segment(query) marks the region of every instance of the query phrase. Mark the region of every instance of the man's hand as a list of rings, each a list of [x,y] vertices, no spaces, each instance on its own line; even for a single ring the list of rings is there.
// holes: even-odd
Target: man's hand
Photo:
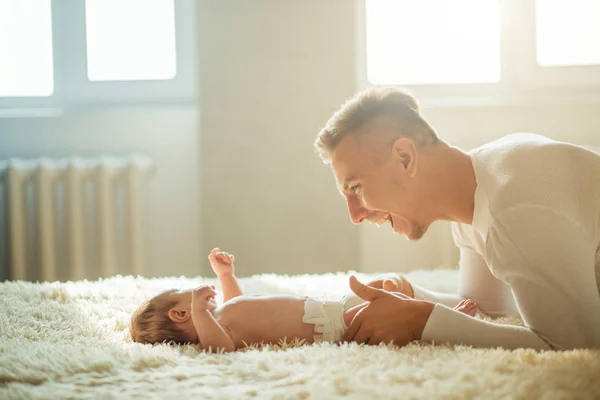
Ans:
[[[191,306],[193,311],[213,311],[217,306],[216,302],[214,299],[216,295],[215,288],[214,286],[205,285],[201,285],[193,290],[192,295],[192,299]]]
[[[342,337],[341,342],[354,341],[360,343],[370,344],[387,343],[392,342],[399,346],[403,346],[414,340],[419,340],[434,306],[433,303],[414,300],[400,293],[393,293],[380,289],[367,286],[359,282],[355,277],[350,276],[350,287],[356,295],[369,302],[356,306],[358,310],[350,325]]]
[[[403,294],[411,298],[414,298],[414,292],[412,286],[408,280],[404,276],[400,275],[396,275],[381,279],[370,282],[367,285],[374,288],[381,289],[391,292],[398,292]]]
[[[220,278],[224,276],[234,275],[235,271],[234,264],[234,256],[226,252],[221,251],[219,248],[214,248],[211,252],[208,257],[212,268],[216,275]]]

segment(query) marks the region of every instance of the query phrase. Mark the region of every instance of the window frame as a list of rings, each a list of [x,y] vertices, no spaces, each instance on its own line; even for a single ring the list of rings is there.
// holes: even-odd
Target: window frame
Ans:
[[[600,64],[591,65],[569,66],[542,66],[537,63],[537,45],[535,4],[536,0],[518,3],[519,11],[522,17],[526,19],[529,23],[523,23],[520,28],[522,33],[523,60],[524,64],[521,80],[525,83],[536,86],[561,88],[568,87],[574,88],[584,86],[593,85],[600,89]]]
[[[367,76],[366,25],[365,5],[367,0],[355,0],[356,10],[357,60],[356,58],[357,74],[356,86],[358,91],[372,86],[394,86],[406,89],[416,96],[424,107],[448,107],[463,106],[467,107],[569,103],[600,102],[600,65],[568,67],[545,67],[538,65],[536,51],[535,0],[499,0],[500,12],[500,51],[501,73],[500,81],[495,83],[434,84],[430,85],[378,85],[370,83]]]
[[[133,105],[181,103],[192,103],[196,101],[197,93],[196,71],[197,67],[196,48],[196,5],[194,0],[174,0],[175,14],[176,60],[177,71],[175,76],[169,80],[111,81],[92,81],[88,80],[85,22],[85,0],[51,0],[54,91],[50,96],[38,97],[0,97],[0,109],[29,108],[58,108],[103,105]]]

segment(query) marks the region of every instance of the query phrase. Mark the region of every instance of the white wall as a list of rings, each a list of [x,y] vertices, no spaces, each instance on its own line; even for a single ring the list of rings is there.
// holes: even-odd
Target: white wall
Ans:
[[[197,128],[197,111],[195,107],[180,108],[133,108],[121,109],[67,110],[63,116],[44,118],[0,118],[0,160],[14,157],[33,158],[41,156],[52,157],[66,157],[71,155],[94,156],[103,153],[115,155],[125,155],[133,152],[146,154],[153,158],[157,166],[155,173],[151,178],[146,193],[147,258],[149,276],[174,275],[199,273],[199,152]],[[6,266],[3,266],[0,278],[6,278]]]
[[[387,228],[350,225],[343,201],[336,192],[333,179],[328,169],[319,164],[310,147],[318,130],[345,99],[356,90],[357,72],[356,8],[354,1],[340,0],[334,1],[223,0],[202,2],[200,35],[202,118],[204,253],[214,246],[220,246],[236,252],[239,267],[244,273],[271,272],[287,273],[318,272],[359,268],[369,271],[398,270],[455,266],[459,255],[450,240],[448,223],[440,222],[433,225],[427,236],[417,243],[410,243]],[[531,131],[582,144],[600,144],[600,116],[595,105],[571,105],[517,107],[472,107],[424,109],[424,113],[445,140],[467,149],[516,131]]]
[[[201,2],[200,13],[200,73],[202,173],[202,200],[204,255],[215,245],[235,253],[238,275],[246,275],[263,272],[294,273],[334,271],[358,267],[358,230],[348,220],[343,201],[335,189],[333,176],[312,151],[312,143],[317,132],[329,116],[354,89],[354,16],[352,4],[346,0],[326,1],[288,1],[266,0],[251,1],[221,0]]]
[[[211,274],[205,256],[212,247],[219,246],[235,253],[239,276],[263,272],[292,273],[321,272],[361,268],[368,271],[401,270],[456,265],[457,256],[444,223],[435,224],[424,240],[414,245],[385,228],[352,226],[343,200],[336,191],[331,171],[312,152],[312,142],[320,127],[356,88],[356,9],[353,0],[314,0],[292,1],[270,0],[203,0],[198,5],[198,39],[200,55],[200,110],[183,108],[74,111],[63,118],[26,119],[0,119],[0,157],[41,155],[62,156],[77,152],[82,154],[140,152],[154,156],[159,167],[148,193],[148,249],[152,275]],[[600,116],[596,105],[424,109],[424,113],[444,139],[467,149],[515,131],[532,131],[581,144],[600,145]]]

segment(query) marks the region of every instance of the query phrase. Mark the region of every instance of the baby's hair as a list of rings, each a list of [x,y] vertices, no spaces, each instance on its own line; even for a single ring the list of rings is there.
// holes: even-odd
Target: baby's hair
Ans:
[[[190,342],[183,331],[169,318],[168,312],[177,304],[177,300],[169,299],[168,295],[177,291],[177,289],[171,289],[160,294],[146,301],[136,310],[132,316],[130,324],[130,330],[133,341],[135,342],[152,344],[166,342],[170,342],[178,344],[184,344]]]

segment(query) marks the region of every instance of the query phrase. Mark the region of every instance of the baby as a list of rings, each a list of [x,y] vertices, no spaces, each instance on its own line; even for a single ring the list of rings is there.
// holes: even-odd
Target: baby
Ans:
[[[216,295],[214,286],[203,285],[191,290],[170,290],[158,295],[147,301],[136,310],[131,319],[131,333],[134,341],[144,343],[174,342],[179,344],[190,343],[198,343],[204,349],[234,351],[252,343],[276,343],[283,339],[304,339],[308,344],[320,341],[337,342],[360,308],[355,306],[365,301],[353,294],[346,296],[340,301],[324,301],[314,298],[289,295],[269,295],[253,296],[243,295],[234,273],[234,256],[216,249],[212,250],[209,256],[211,266],[218,278],[223,291],[224,303],[218,307],[214,299]],[[454,309],[473,316],[477,310],[476,304],[469,300],[465,300]],[[383,289],[395,292],[399,286],[392,280],[384,280]]]

